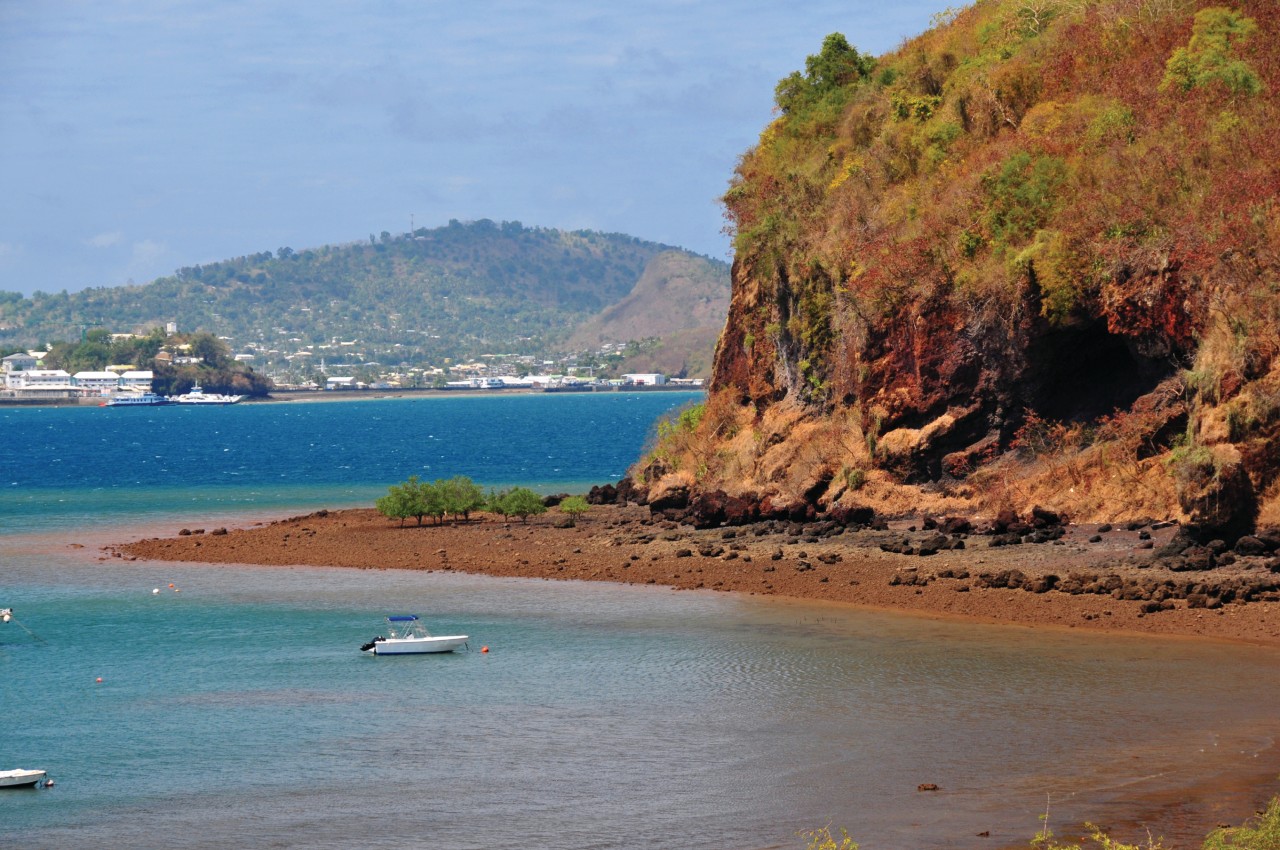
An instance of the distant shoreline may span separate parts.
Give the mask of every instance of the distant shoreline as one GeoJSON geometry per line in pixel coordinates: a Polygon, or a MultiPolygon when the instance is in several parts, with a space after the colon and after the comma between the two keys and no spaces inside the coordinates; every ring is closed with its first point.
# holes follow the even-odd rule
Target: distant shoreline
{"type": "MultiPolygon", "coordinates": [[[[264,397],[243,399],[242,404],[348,401],[393,398],[424,397],[488,396],[542,394],[557,395],[591,395],[605,393],[660,392],[677,392],[706,393],[706,387],[661,385],[657,386],[632,386],[582,390],[553,388],[515,387],[487,389],[473,388],[411,388],[348,390],[276,390],[264,397]]],[[[56,399],[17,398],[0,396],[0,408],[61,407],[100,407],[105,399],[97,397],[56,399]]]]}

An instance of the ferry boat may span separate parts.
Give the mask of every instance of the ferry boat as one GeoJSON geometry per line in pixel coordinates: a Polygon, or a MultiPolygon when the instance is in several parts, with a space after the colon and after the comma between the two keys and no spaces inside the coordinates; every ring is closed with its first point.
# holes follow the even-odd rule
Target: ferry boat
{"type": "Polygon", "coordinates": [[[244,396],[240,395],[231,395],[219,393],[205,393],[200,385],[196,384],[186,393],[169,397],[168,401],[179,404],[192,404],[225,405],[238,403],[244,396]]]}
{"type": "Polygon", "coordinates": [[[110,396],[101,406],[114,407],[156,406],[169,404],[170,400],[165,396],[150,392],[117,393],[110,396]]]}

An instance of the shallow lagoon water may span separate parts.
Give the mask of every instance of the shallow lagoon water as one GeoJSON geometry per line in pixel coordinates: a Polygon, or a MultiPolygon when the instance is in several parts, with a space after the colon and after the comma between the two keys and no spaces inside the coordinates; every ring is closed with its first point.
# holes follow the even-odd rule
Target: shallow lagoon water
{"type": "Polygon", "coordinates": [[[798,829],[844,825],[866,848],[1010,846],[1033,835],[1047,804],[1056,832],[1085,819],[1128,827],[1144,821],[1188,847],[1206,822],[1239,820],[1278,772],[1275,739],[1280,686],[1274,650],[1201,641],[1175,641],[943,622],[845,608],[716,593],[411,572],[152,564],[96,560],[96,546],[209,514],[171,505],[145,511],[146,529],[122,511],[85,526],[22,521],[37,529],[0,535],[0,597],[41,640],[9,625],[0,630],[0,762],[50,770],[56,788],[0,794],[0,844],[30,847],[390,847],[412,842],[437,848],[731,848],[804,847],[798,829]],[[390,613],[421,613],[437,631],[472,634],[471,651],[441,657],[373,658],[357,652],[390,613]]]}

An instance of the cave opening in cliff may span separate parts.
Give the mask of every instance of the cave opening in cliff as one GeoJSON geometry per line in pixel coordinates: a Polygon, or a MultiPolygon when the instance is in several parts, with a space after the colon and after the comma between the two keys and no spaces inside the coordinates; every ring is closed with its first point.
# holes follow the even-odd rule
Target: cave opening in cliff
{"type": "Polygon", "coordinates": [[[1110,333],[1102,322],[1054,330],[1040,338],[1030,347],[1025,399],[1029,407],[1048,420],[1075,422],[1094,421],[1119,409],[1126,409],[1177,370],[1172,360],[1144,356],[1124,337],[1110,333]]]}

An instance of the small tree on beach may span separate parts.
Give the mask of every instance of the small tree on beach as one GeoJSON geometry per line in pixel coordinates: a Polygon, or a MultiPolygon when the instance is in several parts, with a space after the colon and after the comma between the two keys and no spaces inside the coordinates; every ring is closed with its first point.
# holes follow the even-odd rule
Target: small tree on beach
{"type": "Polygon", "coordinates": [[[568,516],[568,525],[572,527],[576,526],[576,522],[579,515],[588,511],[590,507],[587,501],[581,496],[574,495],[566,498],[560,502],[559,509],[568,516]]]}
{"type": "Polygon", "coordinates": [[[526,522],[529,515],[541,514],[547,510],[540,496],[532,490],[522,487],[515,487],[500,498],[501,508],[500,512],[507,516],[519,516],[522,522],[526,522]]]}
{"type": "Polygon", "coordinates": [[[481,508],[487,503],[482,488],[466,476],[456,476],[449,479],[438,479],[433,486],[438,490],[444,512],[467,521],[471,512],[481,508]]]}
{"type": "Polygon", "coordinates": [[[389,518],[399,519],[402,527],[407,517],[416,517],[418,526],[422,525],[422,517],[430,513],[428,494],[429,485],[419,481],[418,476],[411,476],[407,481],[391,486],[386,495],[376,500],[375,506],[378,511],[389,518]]]}

